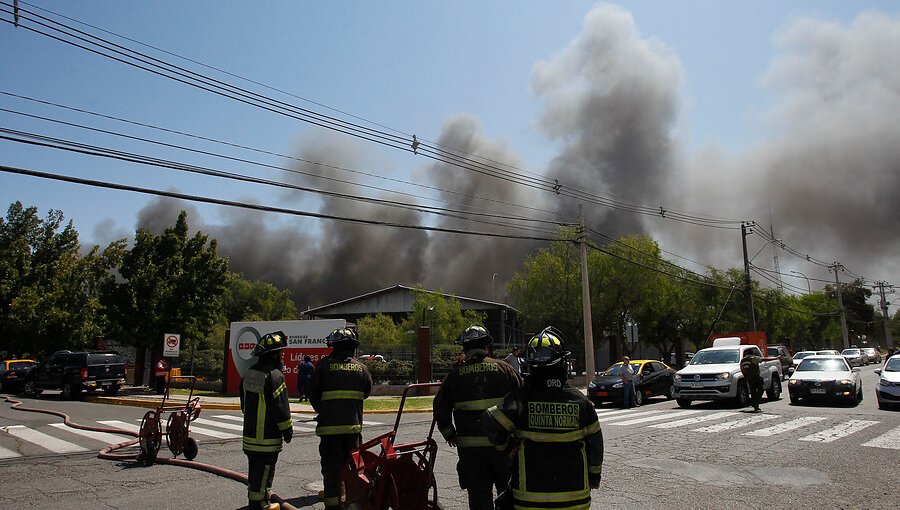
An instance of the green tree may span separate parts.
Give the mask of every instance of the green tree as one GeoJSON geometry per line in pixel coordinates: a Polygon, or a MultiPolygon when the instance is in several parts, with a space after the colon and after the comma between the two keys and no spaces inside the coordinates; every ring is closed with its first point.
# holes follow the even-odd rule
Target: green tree
{"type": "Polygon", "coordinates": [[[110,269],[116,266],[124,253],[125,240],[116,241],[103,250],[96,246],[83,256],[79,255],[78,235],[71,222],[63,226],[63,213],[52,209],[44,220],[39,220],[36,207],[24,208],[19,201],[9,207],[6,219],[0,219],[0,343],[0,350],[19,352],[45,353],[64,348],[78,349],[88,347],[95,336],[103,335],[107,326],[101,299],[101,289],[112,280],[110,269]]]}
{"type": "Polygon", "coordinates": [[[229,280],[229,284],[222,300],[223,311],[226,323],[236,322],[289,320],[297,318],[297,310],[289,290],[281,290],[270,283],[259,281],[249,281],[239,274],[231,273],[229,280]]]}
{"type": "Polygon", "coordinates": [[[357,330],[360,342],[360,352],[382,352],[389,349],[394,349],[404,346],[409,346],[410,342],[407,338],[405,331],[388,316],[380,313],[374,315],[363,317],[357,321],[357,330]]]}
{"type": "MultiPolygon", "coordinates": [[[[426,325],[430,327],[432,343],[436,345],[441,344],[450,344],[471,324],[483,324],[486,316],[482,313],[471,310],[462,311],[458,299],[454,296],[446,297],[439,293],[426,291],[423,286],[417,285],[413,291],[414,296],[412,311],[400,324],[400,332],[415,331],[420,325],[426,325]]],[[[404,333],[409,338],[408,342],[414,344],[415,338],[404,333]]]]}
{"type": "Polygon", "coordinates": [[[146,229],[139,229],[136,234],[134,247],[125,255],[120,268],[120,274],[124,281],[114,286],[110,293],[110,308],[113,312],[111,316],[120,340],[138,347],[138,363],[143,362],[144,347],[160,352],[163,333],[181,333],[185,345],[194,345],[209,335],[221,315],[222,298],[228,283],[227,261],[216,254],[217,243],[200,232],[188,238],[187,214],[182,210],[174,227],[168,228],[159,236],[146,229]]]}

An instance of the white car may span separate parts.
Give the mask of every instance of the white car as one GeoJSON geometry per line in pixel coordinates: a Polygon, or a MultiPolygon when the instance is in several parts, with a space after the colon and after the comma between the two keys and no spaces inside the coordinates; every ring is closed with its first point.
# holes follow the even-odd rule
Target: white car
{"type": "Polygon", "coordinates": [[[792,360],[792,368],[796,368],[804,358],[816,354],[816,351],[798,351],[793,355],[792,360]]]}
{"type": "Polygon", "coordinates": [[[859,349],[857,348],[849,348],[843,350],[841,354],[848,362],[852,366],[860,367],[868,364],[868,356],[859,349]]]}
{"type": "Polygon", "coordinates": [[[879,409],[886,409],[892,406],[900,406],[900,354],[896,354],[887,359],[882,369],[876,369],[874,372],[880,376],[879,383],[876,385],[875,392],[878,403],[879,409]]]}
{"type": "Polygon", "coordinates": [[[852,405],[858,404],[863,398],[862,381],[860,377],[860,369],[851,367],[843,355],[815,355],[804,358],[801,362],[793,371],[788,384],[791,404],[797,404],[802,400],[825,399],[840,399],[846,401],[852,405]]]}

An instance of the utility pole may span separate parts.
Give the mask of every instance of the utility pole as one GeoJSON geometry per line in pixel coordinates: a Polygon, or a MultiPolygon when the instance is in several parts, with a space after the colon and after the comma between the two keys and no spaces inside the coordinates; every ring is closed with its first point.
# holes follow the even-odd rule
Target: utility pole
{"type": "Polygon", "coordinates": [[[842,331],[843,346],[845,349],[850,347],[848,330],[846,317],[846,313],[842,298],[842,291],[839,279],[839,270],[843,270],[843,266],[838,262],[834,262],[829,268],[834,271],[836,284],[836,288],[839,307],[842,331]]]}
{"type": "Polygon", "coordinates": [[[749,268],[749,262],[746,238],[749,233],[752,233],[752,229],[748,229],[756,224],[752,222],[744,222],[741,224],[742,236],[742,243],[744,264],[745,286],[745,291],[747,302],[747,314],[749,331],[756,331],[756,325],[753,299],[752,288],[752,283],[749,268]]]}
{"type": "Polygon", "coordinates": [[[585,383],[586,387],[591,383],[595,374],[594,351],[593,342],[591,309],[587,257],[587,237],[583,209],[583,205],[579,203],[580,243],[580,253],[581,263],[582,285],[583,316],[584,330],[585,368],[585,383]]]}
{"type": "Polygon", "coordinates": [[[885,294],[885,288],[890,289],[890,293],[894,293],[893,286],[884,281],[874,282],[880,293],[880,305],[883,315],[884,320],[885,342],[885,347],[892,351],[893,349],[893,344],[891,328],[891,323],[887,308],[887,302],[885,294]]]}

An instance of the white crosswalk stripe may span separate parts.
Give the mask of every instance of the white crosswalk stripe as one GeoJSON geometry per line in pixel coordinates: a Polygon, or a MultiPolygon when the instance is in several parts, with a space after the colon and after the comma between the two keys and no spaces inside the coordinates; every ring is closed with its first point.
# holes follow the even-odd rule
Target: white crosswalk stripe
{"type": "Polygon", "coordinates": [[[20,439],[37,445],[45,449],[55,453],[72,453],[89,451],[88,449],[78,445],[43,433],[33,429],[28,428],[23,425],[16,425],[0,428],[0,429],[20,439]]]}
{"type": "Polygon", "coordinates": [[[225,423],[202,418],[198,418],[192,421],[191,428],[193,428],[193,423],[204,425],[212,426],[241,432],[243,429],[243,425],[238,425],[234,423],[225,423]]]}
{"type": "Polygon", "coordinates": [[[615,415],[628,414],[632,414],[637,412],[639,408],[633,408],[631,409],[613,409],[595,410],[597,413],[599,419],[604,419],[615,415]]]}
{"type": "Polygon", "coordinates": [[[900,450],[900,427],[897,427],[886,433],[862,444],[862,446],[893,449],[896,450],[900,450]]]}
{"type": "Polygon", "coordinates": [[[78,429],[73,427],[70,427],[63,423],[53,423],[49,426],[71,433],[96,440],[107,445],[114,445],[125,442],[134,438],[130,436],[122,436],[104,432],[78,429]]]}
{"type": "Polygon", "coordinates": [[[692,429],[692,431],[699,432],[708,432],[713,433],[727,430],[731,430],[748,426],[772,419],[779,418],[778,415],[761,414],[742,419],[709,426],[696,429],[692,429]]]}
{"type": "Polygon", "coordinates": [[[879,423],[878,421],[856,420],[850,420],[834,427],[803,437],[798,440],[803,441],[829,443],[841,438],[846,437],[862,430],[868,427],[879,423]]]}
{"type": "Polygon", "coordinates": [[[803,417],[792,420],[772,426],[748,432],[742,434],[748,436],[764,437],[783,433],[817,423],[826,419],[825,417],[816,417],[803,417]]]}
{"type": "Polygon", "coordinates": [[[674,418],[691,415],[701,412],[702,411],[690,410],[684,410],[660,416],[661,415],[651,416],[647,416],[640,418],[632,419],[620,422],[612,423],[615,426],[626,426],[655,421],[674,418]]]}
{"type": "Polygon", "coordinates": [[[634,412],[626,414],[620,414],[613,416],[606,415],[599,417],[601,425],[613,421],[621,420],[626,419],[630,419],[647,416],[659,414],[665,412],[662,410],[655,410],[651,411],[634,412]]]}
{"type": "Polygon", "coordinates": [[[732,416],[739,414],[738,412],[718,412],[707,415],[699,416],[669,422],[650,425],[649,428],[656,428],[663,429],[680,427],[719,419],[732,416]]]}
{"type": "Polygon", "coordinates": [[[17,452],[1,447],[0,448],[0,459],[6,459],[10,458],[21,457],[21,456],[22,455],[17,452]]]}
{"type": "MultiPolygon", "coordinates": [[[[213,418],[226,420],[234,422],[243,422],[243,417],[231,415],[214,415],[213,418]]],[[[316,427],[306,427],[294,425],[293,430],[297,432],[314,432],[316,427]]],[[[242,430],[242,426],[241,426],[236,430],[242,430]]]]}
{"type": "Polygon", "coordinates": [[[125,422],[117,420],[106,420],[102,421],[98,421],[98,423],[122,430],[138,433],[140,429],[140,425],[125,422]]]}

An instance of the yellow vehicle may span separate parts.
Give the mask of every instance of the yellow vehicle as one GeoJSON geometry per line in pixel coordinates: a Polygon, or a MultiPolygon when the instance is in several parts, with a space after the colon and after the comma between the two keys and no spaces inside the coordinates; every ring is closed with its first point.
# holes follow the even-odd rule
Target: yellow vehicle
{"type": "Polygon", "coordinates": [[[25,375],[30,368],[38,363],[36,361],[28,359],[16,359],[12,360],[4,360],[0,366],[0,392],[15,392],[21,390],[25,380],[25,375]]]}
{"type": "MultiPolygon", "coordinates": [[[[673,399],[672,378],[675,370],[659,360],[631,360],[630,365],[635,375],[634,381],[636,398],[635,403],[640,406],[646,398],[657,396],[664,396],[668,399],[673,399]]],[[[622,361],[611,366],[589,385],[587,395],[590,400],[598,407],[605,402],[623,402],[623,383],[619,375],[622,369],[622,361]]]]}

